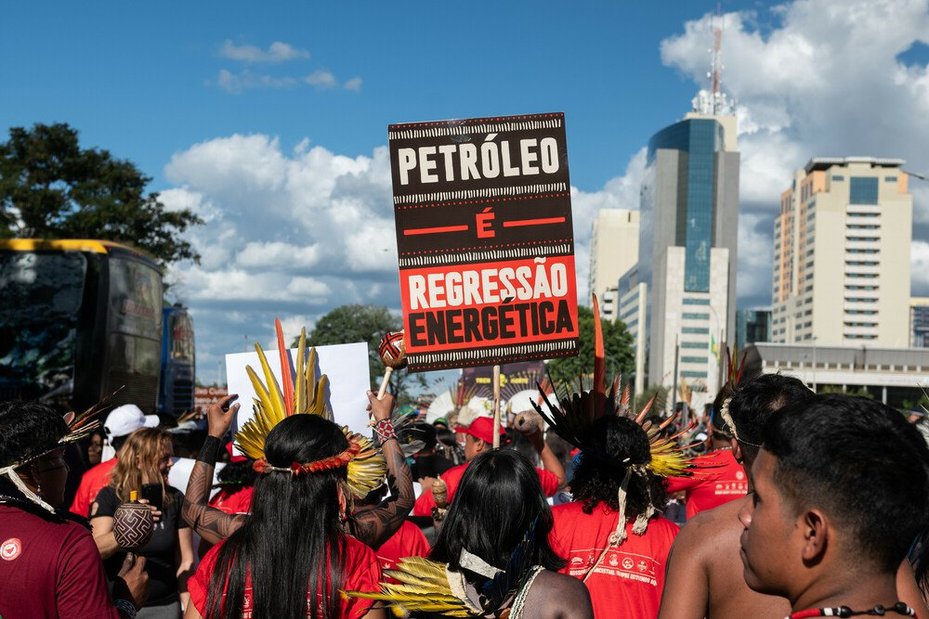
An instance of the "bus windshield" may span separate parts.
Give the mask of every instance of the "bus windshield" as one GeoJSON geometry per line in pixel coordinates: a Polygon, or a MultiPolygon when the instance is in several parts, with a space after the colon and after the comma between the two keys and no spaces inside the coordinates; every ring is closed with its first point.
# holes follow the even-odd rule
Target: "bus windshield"
{"type": "Polygon", "coordinates": [[[194,362],[194,335],[192,321],[186,313],[176,312],[170,316],[170,358],[175,361],[190,362],[194,362]]]}
{"type": "Polygon", "coordinates": [[[9,397],[39,398],[70,390],[73,380],[79,315],[83,297],[87,259],[79,253],[0,252],[0,387],[0,400],[9,397]]]}

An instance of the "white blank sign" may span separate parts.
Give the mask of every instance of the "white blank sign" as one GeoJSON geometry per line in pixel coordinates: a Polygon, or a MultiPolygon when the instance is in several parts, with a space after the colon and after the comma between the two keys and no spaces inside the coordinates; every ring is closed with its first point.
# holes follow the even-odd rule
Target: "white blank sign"
{"type": "MultiPolygon", "coordinates": [[[[368,426],[369,416],[366,410],[368,402],[366,393],[370,386],[367,343],[357,343],[323,346],[317,346],[319,373],[329,375],[329,401],[336,423],[349,426],[353,431],[367,435],[371,432],[368,426]]],[[[226,354],[226,369],[229,394],[238,394],[241,405],[236,422],[237,429],[253,416],[253,406],[255,392],[245,370],[248,364],[264,380],[257,352],[226,354]]],[[[266,350],[265,355],[275,376],[280,383],[282,378],[278,350],[266,350]]],[[[291,366],[296,367],[296,348],[290,350],[291,366]]]]}

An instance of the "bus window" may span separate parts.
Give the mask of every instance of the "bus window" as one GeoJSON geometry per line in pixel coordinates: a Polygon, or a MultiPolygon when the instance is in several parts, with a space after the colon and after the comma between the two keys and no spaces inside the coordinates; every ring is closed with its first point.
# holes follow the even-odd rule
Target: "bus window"
{"type": "Polygon", "coordinates": [[[15,398],[47,398],[64,391],[70,392],[73,379],[78,324],[87,266],[86,258],[79,253],[0,252],[0,297],[3,301],[0,311],[0,399],[15,398]]]}
{"type": "Polygon", "coordinates": [[[114,258],[109,261],[110,277],[110,331],[161,341],[162,287],[159,273],[146,265],[132,260],[114,258]]]}

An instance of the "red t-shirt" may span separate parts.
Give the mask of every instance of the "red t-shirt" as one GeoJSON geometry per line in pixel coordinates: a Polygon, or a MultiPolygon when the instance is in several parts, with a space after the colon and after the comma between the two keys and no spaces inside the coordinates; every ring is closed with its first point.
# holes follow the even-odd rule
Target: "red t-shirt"
{"type": "MultiPolygon", "coordinates": [[[[609,550],[586,582],[590,593],[595,617],[657,617],[664,584],[666,561],[679,527],[661,516],[650,520],[645,534],[640,536],[632,532],[633,521],[626,524],[626,540],[620,545],[609,550]]],[[[559,505],[553,508],[554,524],[550,537],[552,548],[569,562],[560,572],[582,579],[597,562],[617,524],[618,513],[602,503],[598,504],[590,515],[584,513],[580,501],[559,505]]]]}
{"type": "Polygon", "coordinates": [[[698,512],[713,508],[746,495],[748,488],[747,478],[742,465],[737,462],[730,449],[714,451],[693,459],[694,466],[694,476],[669,478],[665,481],[668,494],[684,490],[686,499],[686,516],[688,520],[698,512]]]}
{"type": "Polygon", "coordinates": [[[43,617],[48,618],[95,617],[115,619],[119,616],[109,596],[100,555],[89,531],[77,523],[69,521],[51,521],[8,505],[0,505],[0,609],[0,617],[43,617]]]}
{"type": "Polygon", "coordinates": [[[427,557],[430,551],[430,546],[425,536],[417,526],[409,521],[404,521],[399,530],[376,550],[376,555],[382,570],[393,569],[401,558],[413,556],[427,557]]]}
{"type": "MultiPolygon", "coordinates": [[[[378,592],[381,573],[377,560],[372,550],[352,536],[345,536],[345,565],[343,590],[378,592]]],[[[187,582],[191,602],[202,616],[206,616],[209,587],[219,550],[223,544],[216,545],[204,556],[195,573],[187,582]]],[[[340,596],[340,610],[339,617],[345,619],[357,619],[365,615],[371,608],[373,601],[340,596]]],[[[252,619],[252,589],[249,577],[246,581],[242,619],[252,619]]],[[[308,600],[308,614],[314,603],[308,600]]]]}
{"type": "Polygon", "coordinates": [[[84,473],[77,490],[69,511],[84,518],[89,516],[90,507],[100,490],[109,484],[111,471],[117,465],[117,457],[103,462],[99,463],[84,473]]]}
{"type": "MultiPolygon", "coordinates": [[[[460,465],[450,468],[440,476],[447,486],[447,500],[450,504],[467,467],[469,463],[467,462],[460,465]]],[[[422,494],[417,498],[412,512],[414,516],[432,516],[432,509],[436,504],[430,488],[424,488],[422,494]]],[[[554,496],[559,486],[559,481],[557,475],[542,469],[536,469],[540,480],[543,491],[547,497],[554,496]]]]}
{"type": "Polygon", "coordinates": [[[246,514],[250,513],[250,506],[254,489],[251,485],[246,487],[239,487],[231,491],[224,488],[209,501],[209,505],[228,514],[246,514]]]}

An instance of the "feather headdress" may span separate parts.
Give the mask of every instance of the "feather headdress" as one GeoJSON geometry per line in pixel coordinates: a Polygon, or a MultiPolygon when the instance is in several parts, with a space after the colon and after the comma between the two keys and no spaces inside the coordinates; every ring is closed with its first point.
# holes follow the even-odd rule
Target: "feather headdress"
{"type": "MultiPolygon", "coordinates": [[[[594,446],[588,443],[590,429],[597,420],[609,415],[634,416],[629,406],[630,390],[629,384],[620,392],[620,375],[615,377],[608,393],[605,382],[605,348],[597,297],[592,295],[594,323],[594,360],[593,383],[590,390],[571,393],[564,386],[560,390],[563,396],[553,402],[543,393],[545,407],[534,405],[537,411],[557,434],[589,456],[596,453],[594,446]]],[[[618,491],[618,514],[617,525],[595,566],[603,560],[609,548],[617,546],[626,539],[626,508],[628,487],[633,475],[689,476],[692,465],[676,442],[683,432],[670,437],[663,436],[663,430],[674,420],[673,416],[657,425],[645,420],[654,403],[654,396],[633,419],[641,427],[649,440],[649,457],[647,463],[626,463],[624,476],[618,491]]],[[[662,507],[654,504],[649,493],[648,508],[637,515],[632,530],[639,535],[645,534],[650,518],[662,507]]],[[[588,576],[593,573],[593,566],[588,572],[588,576]]]]}
{"type": "Polygon", "coordinates": [[[394,570],[384,570],[384,576],[394,579],[396,583],[381,582],[381,591],[377,593],[356,591],[345,591],[346,596],[385,602],[390,605],[396,616],[401,617],[409,613],[433,613],[448,617],[471,617],[479,615],[481,610],[468,601],[467,596],[453,590],[452,583],[457,581],[457,574],[449,572],[446,564],[433,561],[425,558],[414,556],[400,559],[394,570]]]}
{"type": "Polygon", "coordinates": [[[605,348],[597,297],[592,295],[594,321],[594,361],[593,384],[589,391],[582,390],[572,393],[565,385],[556,390],[555,401],[550,400],[544,389],[540,388],[544,406],[533,404],[536,410],[559,436],[584,452],[586,446],[584,439],[590,427],[600,418],[607,415],[621,415],[633,418],[645,431],[649,439],[651,456],[646,468],[653,473],[663,477],[689,475],[691,466],[689,459],[677,445],[677,439],[682,433],[669,437],[663,436],[663,432],[672,421],[673,416],[657,425],[645,420],[652,409],[657,396],[652,397],[636,415],[630,408],[630,384],[620,390],[621,376],[616,375],[607,393],[605,381],[605,348]]]}
{"type": "Polygon", "coordinates": [[[347,465],[349,487],[355,497],[362,498],[382,484],[386,470],[385,460],[371,440],[353,432],[347,427],[341,428],[350,445],[345,451],[331,458],[309,463],[294,463],[285,469],[269,465],[265,459],[264,445],[269,432],[285,418],[295,414],[311,414],[333,421],[332,412],[327,400],[328,377],[324,374],[316,378],[317,355],[314,348],[306,349],[306,331],[302,329],[298,343],[295,371],[292,375],[289,351],[285,345],[281,323],[277,319],[275,323],[282,380],[278,382],[260,345],[255,343],[264,382],[250,365],[245,368],[256,394],[253,404],[253,416],[235,435],[236,446],[251,459],[255,460],[255,468],[260,474],[283,469],[296,476],[347,465]]]}
{"type": "MultiPolygon", "coordinates": [[[[737,366],[735,360],[739,358],[737,349],[731,350],[726,346],[727,375],[727,380],[726,385],[731,389],[730,394],[734,391],[743,380],[747,357],[744,352],[737,366]]],[[[729,405],[732,399],[732,394],[722,402],[719,411],[714,410],[713,423],[717,423],[715,415],[718,411],[720,417],[725,424],[718,428],[723,433],[743,442],[739,437],[737,430],[729,410],[729,405]]],[[[747,443],[756,447],[761,446],[747,443]]]]}

